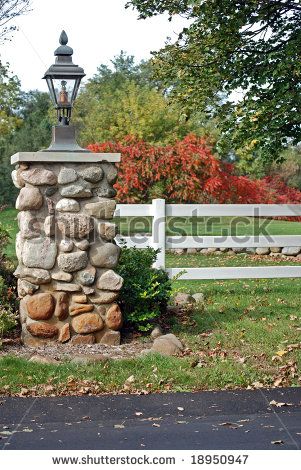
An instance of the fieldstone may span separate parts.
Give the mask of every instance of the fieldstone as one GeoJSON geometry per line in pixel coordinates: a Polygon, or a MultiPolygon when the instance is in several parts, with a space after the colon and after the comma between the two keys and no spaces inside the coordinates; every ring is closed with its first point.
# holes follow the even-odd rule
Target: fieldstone
{"type": "Polygon", "coordinates": [[[27,309],[29,317],[34,320],[47,320],[51,318],[54,312],[55,306],[55,302],[53,296],[49,293],[40,293],[32,296],[27,302],[27,309]]]}
{"type": "Polygon", "coordinates": [[[28,239],[35,238],[40,236],[41,226],[42,225],[41,220],[38,219],[36,215],[29,211],[22,211],[20,212],[19,212],[17,217],[18,221],[18,224],[22,238],[28,239]]]}
{"type": "Polygon", "coordinates": [[[232,251],[235,253],[244,253],[246,250],[246,248],[242,247],[232,247],[232,251]]]}
{"type": "Polygon", "coordinates": [[[73,336],[71,340],[71,344],[76,345],[94,344],[95,342],[95,336],[92,334],[88,334],[84,335],[77,335],[73,336]]]}
{"type": "Polygon", "coordinates": [[[89,295],[95,294],[95,289],[87,286],[83,286],[82,289],[84,293],[84,294],[89,295]]]}
{"type": "Polygon", "coordinates": [[[89,249],[90,245],[90,244],[88,240],[82,240],[79,242],[75,242],[75,246],[79,249],[83,251],[87,251],[89,249]]]}
{"type": "Polygon", "coordinates": [[[113,268],[117,265],[120,253],[120,247],[111,243],[107,243],[103,245],[95,244],[91,247],[89,255],[91,264],[97,267],[106,268],[113,268]]]}
{"type": "Polygon", "coordinates": [[[54,215],[55,213],[55,202],[51,199],[48,197],[44,198],[46,199],[47,208],[49,215],[54,215]]]}
{"type": "Polygon", "coordinates": [[[204,302],[204,294],[202,293],[194,293],[193,295],[192,293],[192,298],[194,299],[196,303],[201,304],[205,303],[204,302]]]}
{"type": "Polygon", "coordinates": [[[78,272],[76,275],[76,281],[85,286],[89,286],[93,284],[95,280],[96,272],[96,271],[95,267],[91,266],[87,267],[83,270],[78,272]]]}
{"type": "Polygon", "coordinates": [[[56,205],[56,210],[59,212],[79,212],[80,210],[80,206],[78,202],[75,199],[61,198],[56,205]]]}
{"type": "Polygon", "coordinates": [[[91,302],[94,304],[106,304],[111,303],[118,298],[118,292],[102,291],[98,291],[97,293],[97,297],[90,297],[91,302]]]}
{"type": "Polygon", "coordinates": [[[15,246],[16,254],[18,261],[21,265],[22,261],[22,257],[24,240],[22,236],[21,232],[18,232],[16,236],[15,246]]]}
{"type": "Polygon", "coordinates": [[[104,323],[102,319],[98,314],[94,313],[84,313],[86,314],[79,315],[73,318],[72,321],[72,326],[75,332],[80,334],[91,333],[101,330],[104,326],[104,323]]]}
{"type": "Polygon", "coordinates": [[[182,344],[175,335],[171,334],[166,334],[168,335],[163,335],[155,339],[151,349],[154,352],[161,353],[159,354],[170,356],[177,355],[181,353],[184,349],[183,345],[182,344]]]}
{"type": "Polygon", "coordinates": [[[107,310],[105,305],[101,305],[97,307],[97,311],[100,316],[104,319],[106,314],[106,310],[107,310]]]}
{"type": "Polygon", "coordinates": [[[251,254],[257,253],[256,252],[256,248],[251,247],[247,247],[246,249],[246,253],[251,254]]]}
{"type": "Polygon", "coordinates": [[[91,166],[93,167],[88,167],[83,169],[78,172],[81,177],[87,181],[92,183],[96,183],[103,179],[103,173],[104,175],[102,168],[99,166],[91,166]]]}
{"type": "Polygon", "coordinates": [[[173,301],[175,305],[186,306],[184,305],[195,303],[196,301],[191,295],[183,292],[179,292],[173,297],[173,301]]]}
{"type": "Polygon", "coordinates": [[[56,175],[52,171],[42,168],[34,168],[23,171],[21,175],[25,182],[30,184],[39,186],[40,185],[49,185],[51,186],[56,184],[57,183],[57,179],[56,175]]]}
{"type": "Polygon", "coordinates": [[[33,323],[27,324],[26,327],[29,332],[32,336],[44,338],[52,338],[58,335],[58,329],[55,325],[47,323],[41,322],[35,322],[33,323]]]}
{"type": "Polygon", "coordinates": [[[86,295],[80,294],[82,295],[73,295],[72,297],[72,301],[75,303],[85,303],[83,304],[87,303],[87,299],[88,300],[86,295]]]}
{"type": "Polygon", "coordinates": [[[27,300],[31,297],[28,295],[26,296],[20,300],[19,309],[19,317],[21,325],[23,325],[25,322],[26,324],[27,316],[27,310],[26,306],[27,300]]]}
{"type": "Polygon", "coordinates": [[[42,356],[37,354],[33,356],[29,359],[29,363],[30,362],[41,364],[58,364],[58,362],[57,360],[47,356],[42,356]]]}
{"type": "Polygon", "coordinates": [[[78,178],[78,176],[76,172],[73,168],[62,168],[59,173],[58,178],[58,183],[61,184],[66,184],[75,182],[78,178]]]}
{"type": "Polygon", "coordinates": [[[117,228],[116,224],[111,223],[107,222],[100,222],[97,227],[98,235],[99,233],[100,237],[110,241],[114,239],[116,235],[117,228]]]}
{"type": "Polygon", "coordinates": [[[93,194],[98,197],[101,198],[112,198],[116,196],[117,192],[113,187],[111,187],[106,180],[104,180],[99,183],[98,187],[97,187],[93,189],[93,194]]]}
{"type": "Polygon", "coordinates": [[[44,191],[44,195],[47,197],[53,196],[56,192],[57,192],[58,188],[57,186],[49,186],[51,187],[47,187],[44,191]]]}
{"type": "Polygon", "coordinates": [[[41,208],[43,204],[43,197],[38,188],[32,187],[23,187],[20,191],[19,195],[16,202],[16,209],[20,210],[21,211],[33,210],[37,210],[41,208]]]}
{"type": "Polygon", "coordinates": [[[100,340],[100,343],[103,344],[110,346],[116,346],[120,345],[121,337],[120,333],[121,332],[117,331],[109,330],[111,331],[106,331],[100,340]]]}
{"type": "Polygon", "coordinates": [[[53,284],[53,288],[55,291],[72,292],[76,292],[81,291],[81,286],[77,284],[71,283],[62,283],[56,282],[58,283],[53,284]]]}
{"type": "Polygon", "coordinates": [[[25,183],[22,177],[21,178],[20,170],[13,170],[11,174],[12,179],[13,183],[16,188],[20,189],[25,186],[25,183]]]}
{"type": "Polygon", "coordinates": [[[279,247],[271,247],[270,250],[272,253],[280,253],[282,249],[279,247]]]}
{"type": "Polygon", "coordinates": [[[64,343],[70,340],[71,335],[70,331],[70,327],[68,323],[66,323],[60,328],[58,337],[58,341],[62,343],[64,343]]]}
{"type": "Polygon", "coordinates": [[[106,324],[110,329],[114,330],[118,330],[121,328],[123,320],[122,319],[122,314],[120,308],[117,304],[113,304],[108,310],[106,314],[106,324]]]}
{"type": "Polygon", "coordinates": [[[196,254],[198,252],[196,248],[187,248],[187,254],[196,254]]]}
{"type": "Polygon", "coordinates": [[[301,247],[294,246],[296,247],[284,247],[282,250],[282,254],[286,255],[287,256],[295,256],[299,254],[301,250],[301,247]]]}
{"type": "Polygon", "coordinates": [[[181,255],[185,253],[185,249],[179,248],[177,249],[173,249],[173,253],[179,255],[181,255]]]}
{"type": "Polygon", "coordinates": [[[256,254],[261,255],[268,255],[270,252],[270,248],[268,247],[257,247],[256,250],[256,254]]]}
{"type": "Polygon", "coordinates": [[[112,270],[107,270],[109,271],[104,272],[99,278],[97,282],[97,288],[101,290],[105,290],[118,291],[122,288],[123,282],[123,278],[112,270]]]}
{"type": "Polygon", "coordinates": [[[54,280],[66,282],[71,282],[73,278],[73,276],[71,273],[67,273],[62,271],[58,271],[56,272],[52,272],[51,275],[52,279],[54,280]]]}
{"type": "Polygon", "coordinates": [[[93,229],[93,223],[90,217],[83,214],[79,214],[65,213],[57,217],[57,222],[59,230],[61,231],[64,237],[78,238],[81,239],[86,237],[93,229]]]}
{"type": "Polygon", "coordinates": [[[115,165],[110,163],[103,163],[102,166],[105,172],[105,175],[107,180],[110,184],[114,184],[116,182],[118,174],[118,171],[115,165]]]}
{"type": "Polygon", "coordinates": [[[87,313],[92,311],[94,310],[94,306],[90,304],[83,304],[85,305],[78,304],[74,304],[76,305],[72,305],[69,309],[69,312],[70,316],[75,316],[83,313],[87,313]]]}
{"type": "Polygon", "coordinates": [[[60,292],[55,295],[56,303],[54,314],[54,316],[60,320],[61,321],[65,320],[68,317],[69,313],[69,295],[64,292],[60,292]]]}
{"type": "MultiPolygon", "coordinates": [[[[277,257],[282,256],[281,253],[278,253],[272,252],[268,255],[271,257],[279,258],[277,257]]],[[[297,255],[297,259],[299,256],[301,255],[297,255]]]]}
{"type": "Polygon", "coordinates": [[[50,215],[45,218],[44,227],[44,233],[46,237],[53,237],[55,234],[56,225],[55,221],[55,217],[54,215],[50,215]]]}
{"type": "Polygon", "coordinates": [[[82,198],[92,197],[92,192],[88,185],[88,183],[84,182],[77,182],[79,183],[71,184],[60,189],[60,194],[65,197],[82,198]]]}
{"type": "Polygon", "coordinates": [[[24,279],[18,279],[17,285],[18,289],[18,296],[20,297],[24,297],[27,295],[33,295],[39,288],[40,287],[24,279]]]}
{"type": "Polygon", "coordinates": [[[160,326],[158,325],[154,327],[150,335],[150,337],[154,340],[159,337],[163,335],[163,332],[160,326]]]}
{"type": "Polygon", "coordinates": [[[86,267],[88,263],[88,257],[86,252],[76,252],[61,254],[57,257],[58,266],[60,269],[66,272],[72,273],[73,272],[78,271],[86,267]]]}
{"type": "Polygon", "coordinates": [[[59,251],[64,252],[64,253],[71,252],[73,249],[74,245],[73,241],[65,239],[62,239],[59,245],[59,251]]]}
{"type": "Polygon", "coordinates": [[[26,267],[31,268],[39,268],[47,270],[52,269],[55,263],[57,253],[57,249],[56,242],[51,240],[50,238],[41,238],[43,237],[25,241],[23,247],[22,257],[23,263],[26,267]]]}
{"type": "Polygon", "coordinates": [[[50,273],[46,270],[42,269],[28,268],[22,266],[18,266],[14,273],[14,276],[38,285],[50,283],[51,279],[50,273]]]}
{"type": "Polygon", "coordinates": [[[227,252],[228,250],[229,252],[229,248],[225,247],[220,247],[219,250],[223,253],[227,252]]]}
{"type": "Polygon", "coordinates": [[[92,203],[89,203],[85,205],[85,211],[90,215],[97,218],[106,219],[110,219],[113,217],[115,209],[116,209],[116,202],[112,200],[108,199],[102,199],[101,201],[92,203]]]}

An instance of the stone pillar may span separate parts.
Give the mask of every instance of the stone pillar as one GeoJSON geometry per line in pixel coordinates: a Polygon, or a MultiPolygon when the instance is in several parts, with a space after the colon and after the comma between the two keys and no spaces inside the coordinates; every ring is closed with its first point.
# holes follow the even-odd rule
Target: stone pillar
{"type": "Polygon", "coordinates": [[[117,177],[117,170],[114,163],[120,161],[120,154],[108,154],[49,152],[37,152],[35,153],[19,153],[13,156],[11,162],[17,166],[12,173],[13,182],[20,190],[17,202],[19,231],[16,241],[16,250],[19,263],[14,275],[18,278],[18,292],[20,299],[20,316],[22,327],[22,339],[25,345],[36,346],[51,341],[74,344],[91,344],[95,342],[106,344],[120,344],[121,312],[116,301],[124,279],[114,272],[121,250],[114,242],[115,226],[111,221],[116,205],[114,198],[116,192],[113,187],[117,177]]]}

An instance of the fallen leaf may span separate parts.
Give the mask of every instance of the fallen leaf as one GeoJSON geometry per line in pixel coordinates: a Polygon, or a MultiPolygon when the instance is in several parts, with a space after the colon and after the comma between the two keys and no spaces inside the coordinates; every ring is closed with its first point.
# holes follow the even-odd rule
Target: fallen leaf
{"type": "Polygon", "coordinates": [[[277,387],[278,386],[283,382],[284,378],[285,377],[279,377],[277,378],[276,378],[273,384],[273,385],[277,387]]]}
{"type": "Polygon", "coordinates": [[[252,384],[254,388],[260,388],[264,387],[264,384],[260,382],[256,381],[257,382],[253,382],[252,384]]]}
{"type": "Polygon", "coordinates": [[[293,406],[293,403],[278,402],[274,400],[271,400],[269,404],[273,406],[280,407],[289,406],[293,406]]]}
{"type": "Polygon", "coordinates": [[[136,417],[137,416],[140,416],[144,414],[141,412],[135,412],[136,417]]]}
{"type": "Polygon", "coordinates": [[[160,427],[160,424],[154,423],[151,425],[154,427],[160,427]]]}
{"type": "Polygon", "coordinates": [[[243,425],[241,424],[229,422],[223,422],[225,423],[220,423],[219,426],[222,426],[227,427],[232,429],[236,429],[240,427],[243,427],[243,425]]]}
{"type": "Polygon", "coordinates": [[[184,411],[184,408],[182,407],[178,407],[176,408],[180,411],[184,411]]]}
{"type": "Polygon", "coordinates": [[[276,355],[280,357],[281,357],[287,354],[289,352],[286,350],[280,350],[276,352],[276,355]]]}
{"type": "Polygon", "coordinates": [[[114,428],[118,429],[122,429],[126,427],[122,424],[117,424],[113,426],[115,427],[114,428]]]}
{"type": "Polygon", "coordinates": [[[283,445],[284,443],[284,441],[282,440],[274,440],[276,441],[271,441],[271,444],[278,445],[283,445]]]}

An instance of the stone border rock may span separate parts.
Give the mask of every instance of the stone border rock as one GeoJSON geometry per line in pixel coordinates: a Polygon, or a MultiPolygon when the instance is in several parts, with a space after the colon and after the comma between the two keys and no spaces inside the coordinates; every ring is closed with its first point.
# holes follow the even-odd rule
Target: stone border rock
{"type": "Polygon", "coordinates": [[[241,254],[256,255],[261,256],[280,257],[284,258],[291,257],[297,257],[301,259],[301,247],[270,247],[247,248],[234,247],[232,248],[205,248],[201,249],[197,248],[177,249],[172,249],[166,250],[167,252],[179,255],[191,254],[195,254],[200,253],[207,255],[225,253],[229,255],[241,254]]]}

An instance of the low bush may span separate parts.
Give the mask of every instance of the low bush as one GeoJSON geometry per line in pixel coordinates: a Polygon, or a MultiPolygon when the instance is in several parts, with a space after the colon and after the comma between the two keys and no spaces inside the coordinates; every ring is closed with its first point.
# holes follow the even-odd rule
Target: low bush
{"type": "Polygon", "coordinates": [[[152,266],[159,251],[149,248],[142,250],[135,248],[129,248],[123,247],[117,271],[124,279],[124,284],[120,294],[120,305],[123,313],[126,326],[131,326],[140,331],[147,331],[153,326],[154,322],[160,315],[165,313],[168,301],[171,294],[171,282],[164,270],[152,268],[152,266]]]}
{"type": "Polygon", "coordinates": [[[16,281],[12,273],[12,270],[9,262],[3,252],[4,249],[9,240],[9,233],[0,225],[0,344],[1,342],[1,338],[16,326],[17,322],[17,314],[16,316],[17,308],[16,281]]]}

